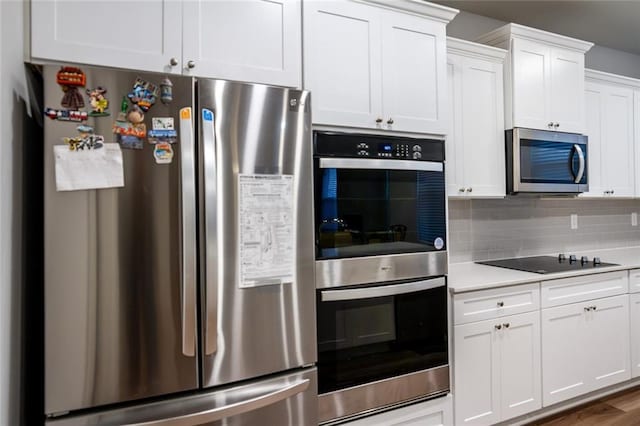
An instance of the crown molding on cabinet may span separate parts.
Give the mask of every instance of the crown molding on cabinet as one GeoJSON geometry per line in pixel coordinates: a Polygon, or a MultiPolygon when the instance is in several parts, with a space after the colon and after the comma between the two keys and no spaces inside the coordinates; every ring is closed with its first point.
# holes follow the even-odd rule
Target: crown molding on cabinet
{"type": "Polygon", "coordinates": [[[474,58],[478,58],[493,61],[491,62],[503,63],[508,52],[506,50],[481,44],[474,42],[459,39],[451,37],[447,37],[447,52],[463,56],[474,58]]]}
{"type": "Polygon", "coordinates": [[[564,48],[573,50],[584,53],[593,47],[593,43],[549,32],[513,23],[509,23],[478,38],[475,42],[492,45],[497,45],[508,42],[513,37],[539,42],[542,42],[564,48]]]}
{"type": "Polygon", "coordinates": [[[441,22],[448,23],[459,13],[459,10],[437,4],[427,2],[420,0],[360,0],[364,3],[370,3],[380,7],[408,12],[424,16],[428,16],[433,19],[441,22]]]}
{"type": "Polygon", "coordinates": [[[585,79],[588,81],[604,82],[631,87],[635,89],[640,89],[640,79],[633,78],[590,69],[585,69],[585,79]]]}

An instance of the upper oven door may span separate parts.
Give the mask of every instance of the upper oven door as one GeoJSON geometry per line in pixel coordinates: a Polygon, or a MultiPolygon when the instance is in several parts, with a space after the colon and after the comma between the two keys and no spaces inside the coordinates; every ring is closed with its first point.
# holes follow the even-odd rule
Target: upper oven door
{"type": "Polygon", "coordinates": [[[315,159],[315,210],[316,260],[322,260],[394,254],[441,251],[446,249],[445,194],[443,162],[383,159],[333,158],[321,157],[315,159]]]}
{"type": "Polygon", "coordinates": [[[588,191],[587,168],[587,137],[583,135],[517,128],[507,134],[509,160],[512,164],[511,171],[512,182],[508,182],[509,192],[535,192],[576,193],[588,191]]]}

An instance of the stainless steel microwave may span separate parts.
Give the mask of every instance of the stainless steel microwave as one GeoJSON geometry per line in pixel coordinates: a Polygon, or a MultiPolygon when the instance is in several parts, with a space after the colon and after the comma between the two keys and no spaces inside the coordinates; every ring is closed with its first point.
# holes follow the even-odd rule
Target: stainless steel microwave
{"type": "Polygon", "coordinates": [[[506,165],[507,193],[512,194],[536,194],[540,193],[551,194],[576,194],[588,191],[588,157],[587,136],[578,134],[520,128],[515,128],[506,131],[506,165]]]}

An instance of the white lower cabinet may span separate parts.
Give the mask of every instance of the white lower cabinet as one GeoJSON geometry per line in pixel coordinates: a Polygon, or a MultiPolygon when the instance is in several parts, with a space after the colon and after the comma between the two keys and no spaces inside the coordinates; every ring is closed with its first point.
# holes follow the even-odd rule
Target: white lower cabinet
{"type": "Polygon", "coordinates": [[[629,296],[625,294],[618,296],[589,300],[542,310],[542,377],[543,405],[547,406],[598,389],[630,379],[629,340],[629,296]]]}
{"type": "Polygon", "coordinates": [[[540,324],[539,311],[502,317],[468,324],[454,326],[454,369],[455,418],[457,425],[489,425],[515,417],[541,408],[540,379],[540,324]]]}
{"type": "Polygon", "coordinates": [[[632,365],[631,369],[632,377],[640,377],[640,293],[630,294],[630,327],[631,359],[632,365]]]}
{"type": "Polygon", "coordinates": [[[343,426],[449,426],[453,424],[452,413],[452,399],[450,395],[414,404],[360,419],[343,424],[343,426]]]}

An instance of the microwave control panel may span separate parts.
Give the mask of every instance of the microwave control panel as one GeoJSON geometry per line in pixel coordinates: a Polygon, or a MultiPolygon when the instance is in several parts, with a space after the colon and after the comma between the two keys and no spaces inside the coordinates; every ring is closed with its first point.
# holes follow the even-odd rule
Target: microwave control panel
{"type": "Polygon", "coordinates": [[[396,137],[383,137],[368,135],[339,134],[323,133],[318,132],[315,136],[315,155],[323,157],[340,157],[405,160],[430,161],[444,161],[444,142],[439,140],[419,139],[396,137]]]}

